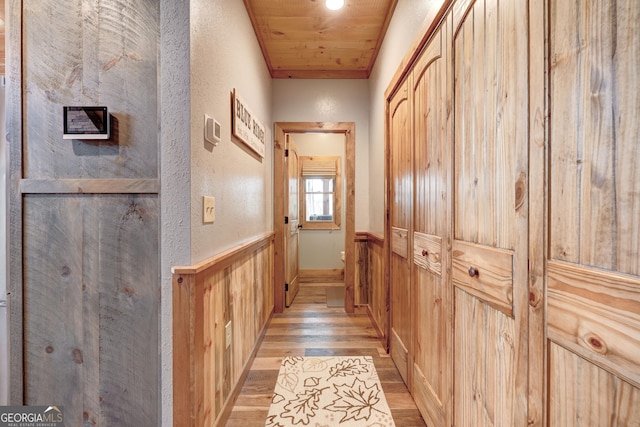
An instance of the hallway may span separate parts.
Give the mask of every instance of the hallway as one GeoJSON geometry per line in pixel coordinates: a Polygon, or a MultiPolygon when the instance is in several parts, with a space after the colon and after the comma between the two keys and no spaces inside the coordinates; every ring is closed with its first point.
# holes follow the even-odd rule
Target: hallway
{"type": "Polygon", "coordinates": [[[275,314],[271,320],[250,371],[228,420],[226,426],[251,427],[264,426],[278,374],[282,358],[286,356],[361,355],[372,356],[389,406],[398,427],[426,426],[389,355],[385,352],[366,313],[350,315],[346,314],[343,308],[327,308],[325,289],[336,285],[332,283],[303,283],[293,305],[282,314],[275,314]]]}

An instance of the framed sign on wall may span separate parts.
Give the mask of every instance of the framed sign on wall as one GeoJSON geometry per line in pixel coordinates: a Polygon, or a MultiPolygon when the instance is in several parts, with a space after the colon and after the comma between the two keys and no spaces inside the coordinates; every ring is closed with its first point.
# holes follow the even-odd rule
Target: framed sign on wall
{"type": "Polygon", "coordinates": [[[232,135],[242,142],[250,149],[264,159],[265,153],[265,147],[266,129],[262,123],[255,116],[248,107],[246,103],[238,94],[234,88],[232,95],[232,135]]]}

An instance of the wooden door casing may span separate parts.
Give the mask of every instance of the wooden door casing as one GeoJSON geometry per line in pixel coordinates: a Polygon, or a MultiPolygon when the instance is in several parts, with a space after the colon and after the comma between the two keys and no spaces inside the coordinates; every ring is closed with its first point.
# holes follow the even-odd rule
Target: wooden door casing
{"type": "Polygon", "coordinates": [[[391,305],[390,322],[390,353],[404,381],[409,385],[411,371],[409,363],[411,356],[412,335],[411,296],[411,252],[412,207],[413,189],[412,181],[411,128],[410,106],[408,96],[408,84],[406,80],[393,97],[389,105],[389,144],[390,216],[389,220],[391,240],[389,284],[391,305]]]}
{"type": "Polygon", "coordinates": [[[640,37],[636,25],[640,18],[640,3],[632,1],[613,2],[598,0],[583,3],[549,0],[548,5],[549,57],[548,66],[550,107],[549,134],[549,250],[547,268],[547,340],[548,426],[606,425],[640,425],[640,250],[640,145],[638,141],[640,104],[637,70],[640,66],[640,37]]]}
{"type": "Polygon", "coordinates": [[[521,25],[527,22],[527,4],[523,1],[497,2],[496,1],[457,1],[453,7],[454,145],[452,281],[454,287],[454,373],[454,425],[466,426],[527,425],[528,343],[528,201],[527,197],[528,153],[528,30],[521,25]]]}
{"type": "Polygon", "coordinates": [[[449,15],[435,34],[413,67],[411,99],[413,123],[414,177],[414,199],[413,280],[412,299],[414,318],[414,333],[412,367],[413,373],[412,395],[428,426],[449,426],[452,422],[453,387],[452,368],[453,350],[451,341],[453,296],[448,282],[450,277],[449,248],[446,244],[450,235],[450,163],[451,123],[449,113],[451,104],[450,75],[451,68],[450,53],[450,42],[451,20],[449,15]]]}

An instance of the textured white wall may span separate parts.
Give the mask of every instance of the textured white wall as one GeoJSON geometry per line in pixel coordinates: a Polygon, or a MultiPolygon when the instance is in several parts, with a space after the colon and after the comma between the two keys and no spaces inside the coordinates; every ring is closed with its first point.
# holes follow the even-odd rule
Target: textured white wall
{"type": "Polygon", "coordinates": [[[273,160],[271,104],[271,79],[244,4],[237,0],[191,0],[191,231],[191,262],[198,262],[272,229],[273,225],[273,211],[272,166],[273,160]],[[231,92],[235,88],[267,130],[264,159],[259,159],[247,152],[244,145],[234,140],[231,135],[231,92]],[[217,119],[222,127],[222,141],[215,148],[203,140],[203,122],[205,113],[217,119]],[[214,224],[202,224],[202,198],[205,194],[216,198],[216,220],[214,224]]]}
{"type": "Polygon", "coordinates": [[[370,163],[369,167],[370,209],[370,231],[382,234],[384,230],[384,123],[385,117],[384,108],[385,104],[384,95],[387,88],[406,53],[413,42],[417,38],[427,16],[430,16],[443,5],[443,0],[399,0],[369,80],[370,97],[372,101],[370,111],[370,163]]]}
{"type": "Polygon", "coordinates": [[[190,83],[189,64],[189,4],[172,0],[161,0],[160,15],[161,40],[160,47],[160,111],[162,125],[160,134],[161,212],[160,218],[161,224],[161,330],[160,339],[161,351],[161,414],[163,426],[173,426],[172,351],[172,296],[171,266],[188,265],[190,261],[189,205],[190,201],[190,148],[188,135],[190,131],[189,87],[190,83]]]}
{"type": "Polygon", "coordinates": [[[355,159],[355,225],[356,231],[369,230],[369,113],[370,103],[367,80],[352,79],[354,80],[274,79],[273,84],[273,121],[278,122],[354,122],[356,140],[355,159]]]}
{"type": "Polygon", "coordinates": [[[161,80],[161,231],[162,298],[161,305],[161,348],[162,426],[173,426],[172,356],[171,266],[192,264],[223,251],[255,236],[271,230],[273,225],[271,81],[246,11],[241,0],[193,0],[189,1],[161,0],[160,76],[161,80]],[[231,108],[230,93],[235,87],[267,129],[266,157],[259,161],[231,139],[231,108]],[[203,141],[203,124],[205,112],[222,124],[222,142],[214,148],[203,141]],[[202,224],[202,195],[216,196],[216,223],[209,225],[202,224]]]}
{"type": "MultiPolygon", "coordinates": [[[[341,230],[313,230],[301,229],[299,235],[299,257],[300,269],[342,269],[343,265],[339,253],[344,250],[345,236],[345,207],[344,197],[346,189],[346,181],[342,178],[341,193],[341,230]]],[[[341,170],[343,178],[345,167],[344,161],[345,145],[345,138],[343,134],[331,134],[310,133],[306,134],[294,134],[294,140],[299,150],[299,156],[341,156],[341,170]]]]}

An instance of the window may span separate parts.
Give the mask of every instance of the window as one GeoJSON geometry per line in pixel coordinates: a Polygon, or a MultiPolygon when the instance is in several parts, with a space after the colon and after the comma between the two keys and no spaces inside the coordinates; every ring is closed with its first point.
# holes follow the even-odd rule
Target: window
{"type": "Polygon", "coordinates": [[[340,172],[340,157],[300,156],[301,204],[302,209],[301,216],[303,229],[340,229],[341,220],[340,207],[340,191],[341,187],[340,172]]]}

